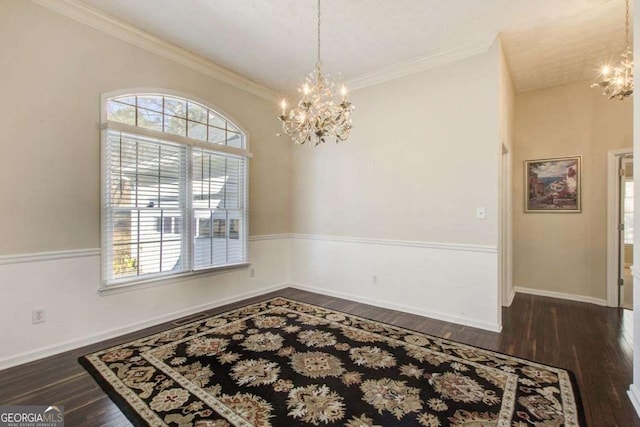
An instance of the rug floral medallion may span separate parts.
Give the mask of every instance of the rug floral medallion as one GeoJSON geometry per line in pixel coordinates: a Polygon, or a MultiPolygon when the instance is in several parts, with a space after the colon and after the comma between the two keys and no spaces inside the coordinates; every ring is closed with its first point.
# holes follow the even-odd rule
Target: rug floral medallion
{"type": "Polygon", "coordinates": [[[278,297],[214,316],[82,357],[80,361],[135,425],[212,427],[235,426],[337,426],[356,427],[379,426],[450,426],[483,427],[579,426],[581,417],[577,391],[568,371],[465,345],[394,326],[304,303],[278,297]]]}

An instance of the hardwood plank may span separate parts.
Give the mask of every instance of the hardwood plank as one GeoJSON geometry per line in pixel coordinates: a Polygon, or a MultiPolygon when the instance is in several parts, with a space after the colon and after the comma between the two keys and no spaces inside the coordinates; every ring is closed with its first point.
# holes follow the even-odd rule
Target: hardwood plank
{"type": "MultiPolygon", "coordinates": [[[[624,310],[530,295],[517,294],[512,307],[503,309],[503,331],[499,334],[391,310],[294,289],[286,289],[207,311],[211,315],[275,296],[282,296],[358,315],[460,342],[568,369],[576,374],[588,424],[592,426],[640,426],[640,422],[626,394],[632,379],[632,313],[624,310]]],[[[65,406],[67,426],[127,426],[132,425],[77,362],[78,356],[174,327],[170,321],[150,328],[12,368],[0,372],[0,405],[17,404],[60,404],[65,406]]]]}

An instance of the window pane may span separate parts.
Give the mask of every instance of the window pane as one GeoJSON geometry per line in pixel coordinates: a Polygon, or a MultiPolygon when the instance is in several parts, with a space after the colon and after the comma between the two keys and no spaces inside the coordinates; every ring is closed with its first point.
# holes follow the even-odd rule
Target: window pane
{"type": "Polygon", "coordinates": [[[162,114],[154,111],[138,108],[138,126],[141,127],[158,131],[162,131],[162,114]]]}
{"type": "Polygon", "coordinates": [[[625,181],[625,185],[624,189],[625,193],[624,198],[624,244],[633,244],[634,226],[634,181],[625,181]]]}
{"type": "Polygon", "coordinates": [[[226,128],[226,120],[218,115],[212,111],[209,111],[209,125],[224,129],[226,128]]]}
{"type": "Polygon", "coordinates": [[[229,122],[227,122],[227,130],[228,130],[235,133],[240,133],[240,131],[236,126],[229,122]]]}
{"type": "Polygon", "coordinates": [[[212,260],[212,243],[211,211],[207,210],[196,210],[194,213],[194,238],[193,242],[194,254],[194,268],[201,268],[211,264],[212,260]]]}
{"type": "Polygon", "coordinates": [[[244,261],[244,242],[240,239],[241,227],[241,221],[242,213],[238,210],[227,211],[228,220],[227,221],[229,225],[228,232],[228,239],[227,243],[228,251],[228,263],[236,263],[244,261]]]}
{"type": "Polygon", "coordinates": [[[240,225],[240,220],[239,218],[235,218],[233,219],[229,219],[229,238],[232,239],[239,239],[240,225]]]}
{"type": "Polygon", "coordinates": [[[163,100],[162,96],[148,95],[150,96],[138,96],[138,107],[140,107],[162,113],[163,109],[162,110],[163,104],[163,100]]]}
{"type": "Polygon", "coordinates": [[[187,120],[169,116],[165,116],[165,132],[168,133],[181,136],[186,136],[186,121],[187,120]]]}
{"type": "Polygon", "coordinates": [[[226,236],[226,218],[216,218],[213,222],[213,236],[219,238],[225,238],[226,236]]]}
{"type": "Polygon", "coordinates": [[[190,121],[188,121],[188,137],[205,141],[207,140],[207,127],[206,125],[190,121]]]}
{"type": "Polygon", "coordinates": [[[225,145],[226,135],[226,130],[215,127],[210,126],[209,129],[209,133],[208,138],[209,142],[222,145],[225,145]]]}
{"type": "Polygon", "coordinates": [[[243,148],[243,139],[241,134],[233,132],[227,132],[227,145],[236,148],[243,148]]]}
{"type": "Polygon", "coordinates": [[[197,209],[194,213],[195,230],[194,247],[194,268],[203,268],[241,262],[245,259],[245,255],[242,224],[243,212],[240,208],[242,204],[244,175],[244,160],[201,149],[193,149],[193,203],[194,207],[205,207],[208,203],[209,209],[197,209]]]}
{"type": "Polygon", "coordinates": [[[131,245],[114,245],[112,257],[113,261],[113,275],[115,279],[123,278],[138,275],[137,265],[138,267],[137,250],[137,245],[133,244],[131,245]]]}
{"type": "Polygon", "coordinates": [[[162,217],[162,211],[159,209],[152,210],[139,210],[139,223],[138,228],[136,231],[139,237],[139,243],[154,242],[159,242],[161,233],[157,231],[157,218],[162,217]]]}
{"type": "Polygon", "coordinates": [[[189,102],[188,105],[188,119],[194,121],[204,124],[207,124],[207,109],[200,105],[189,102]]]}
{"type": "Polygon", "coordinates": [[[625,213],[624,216],[624,222],[625,220],[624,228],[625,226],[624,233],[624,243],[627,244],[633,244],[634,227],[633,218],[634,214],[632,213],[625,213]]]}
{"type": "Polygon", "coordinates": [[[159,198],[160,196],[159,205],[161,207],[175,207],[179,206],[180,202],[180,195],[181,191],[180,187],[179,182],[171,178],[167,178],[161,177],[160,179],[159,198]]]}
{"type": "Polygon", "coordinates": [[[138,248],[136,243],[137,239],[138,217],[138,212],[135,210],[127,210],[123,211],[115,211],[112,216],[111,236],[113,247],[113,273],[116,278],[137,275],[137,268],[138,248]]]}
{"type": "Polygon", "coordinates": [[[112,177],[110,181],[110,204],[115,207],[131,207],[135,206],[136,195],[135,192],[135,176],[131,175],[120,175],[112,177]]]}
{"type": "Polygon", "coordinates": [[[107,105],[107,120],[122,123],[135,126],[135,107],[117,102],[113,101],[109,101],[107,105]]]}
{"type": "Polygon", "coordinates": [[[239,187],[240,181],[240,159],[227,158],[226,161],[225,188],[224,187],[225,203],[225,208],[230,209],[238,209],[240,206],[240,191],[239,187]]]}
{"type": "Polygon", "coordinates": [[[165,114],[176,116],[183,118],[186,118],[186,114],[187,110],[186,105],[186,101],[178,98],[165,97],[165,114]]]}
{"type": "Polygon", "coordinates": [[[136,97],[134,96],[126,96],[124,97],[118,97],[114,99],[115,101],[126,104],[134,106],[136,105],[136,97]]]}
{"type": "Polygon", "coordinates": [[[172,240],[170,241],[165,241],[163,244],[163,254],[161,268],[163,272],[170,271],[178,271],[182,270],[181,247],[181,240],[172,240]]]}
{"type": "Polygon", "coordinates": [[[182,218],[186,209],[185,181],[186,173],[186,147],[177,146],[156,140],[110,131],[108,135],[107,160],[108,181],[110,193],[106,199],[107,217],[111,219],[106,226],[112,248],[106,261],[109,266],[108,280],[139,276],[184,269],[182,257],[183,245],[181,237],[182,229],[182,218]]]}

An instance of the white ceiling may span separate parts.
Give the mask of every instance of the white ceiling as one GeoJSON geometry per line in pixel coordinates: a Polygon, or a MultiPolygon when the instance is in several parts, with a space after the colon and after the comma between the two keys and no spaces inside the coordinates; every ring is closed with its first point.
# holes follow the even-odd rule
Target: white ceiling
{"type": "MultiPolygon", "coordinates": [[[[505,47],[517,90],[522,91],[574,81],[590,77],[602,57],[622,48],[624,0],[322,0],[322,57],[325,71],[332,74],[340,70],[345,81],[352,81],[426,58],[464,50],[474,46],[488,46],[500,31],[504,34],[505,47]]],[[[81,0],[91,6],[280,92],[291,92],[313,68],[315,61],[316,1],[309,0],[81,0]]]]}
{"type": "Polygon", "coordinates": [[[560,85],[583,80],[597,80],[602,65],[620,60],[620,55],[625,46],[624,17],[625,13],[624,0],[615,0],[573,16],[559,19],[554,22],[535,28],[512,32],[503,32],[501,36],[517,93],[560,85]]]}

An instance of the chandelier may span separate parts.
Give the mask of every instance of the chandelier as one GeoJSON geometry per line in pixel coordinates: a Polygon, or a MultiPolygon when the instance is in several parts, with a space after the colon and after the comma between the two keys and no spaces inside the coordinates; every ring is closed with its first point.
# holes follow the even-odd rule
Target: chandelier
{"type": "Polygon", "coordinates": [[[284,133],[292,138],[293,142],[299,144],[312,143],[316,146],[328,139],[335,139],[336,143],[347,139],[352,126],[351,113],[355,108],[347,99],[347,92],[345,86],[341,84],[340,95],[336,91],[336,83],[322,73],[320,34],[320,0],[317,0],[317,59],[315,70],[308,75],[304,84],[297,91],[302,94],[297,106],[287,111],[286,99],[281,101],[282,113],[279,117],[284,133]]]}
{"type": "Polygon", "coordinates": [[[601,81],[597,83],[592,84],[591,87],[601,87],[604,95],[610,99],[623,100],[633,94],[634,86],[634,74],[633,69],[634,67],[633,54],[630,41],[630,9],[629,0],[626,0],[626,16],[625,27],[626,47],[621,55],[622,59],[618,66],[614,67],[606,65],[601,69],[601,81]]]}

